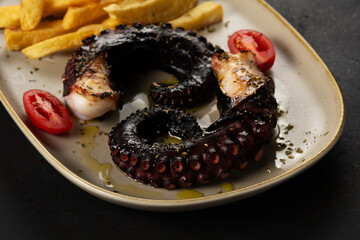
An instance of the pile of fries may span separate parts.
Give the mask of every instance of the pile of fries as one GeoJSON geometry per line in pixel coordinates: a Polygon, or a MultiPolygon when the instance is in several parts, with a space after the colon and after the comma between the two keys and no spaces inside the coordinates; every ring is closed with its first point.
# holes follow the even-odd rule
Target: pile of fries
{"type": "Polygon", "coordinates": [[[222,5],[209,1],[198,4],[198,0],[22,0],[21,5],[17,5],[0,7],[0,28],[5,28],[5,40],[8,49],[12,51],[21,51],[27,56],[34,59],[39,58],[64,50],[69,50],[80,47],[83,39],[92,35],[98,35],[102,30],[109,29],[113,29],[118,25],[123,23],[127,24],[131,24],[135,22],[140,22],[144,24],[152,23],[156,24],[164,22],[169,22],[175,27],[182,27],[186,29],[199,29],[213,24],[222,21],[223,15],[223,10],[222,5]]]}

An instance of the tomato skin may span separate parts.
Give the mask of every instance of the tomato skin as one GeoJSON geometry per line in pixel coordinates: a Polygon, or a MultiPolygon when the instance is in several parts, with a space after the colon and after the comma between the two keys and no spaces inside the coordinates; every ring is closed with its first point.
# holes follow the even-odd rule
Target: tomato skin
{"type": "Polygon", "coordinates": [[[73,123],[69,113],[62,102],[57,98],[50,93],[45,91],[36,89],[32,89],[24,93],[23,98],[23,102],[26,113],[30,121],[38,128],[49,133],[54,134],[58,134],[69,131],[72,127],[73,123]]]}
{"type": "Polygon", "coordinates": [[[273,66],[275,59],[275,50],[273,45],[270,39],[263,34],[257,31],[245,29],[246,30],[240,30],[232,34],[228,40],[228,46],[231,53],[235,54],[241,51],[248,50],[255,54],[256,60],[260,70],[265,71],[269,69],[273,66]]]}

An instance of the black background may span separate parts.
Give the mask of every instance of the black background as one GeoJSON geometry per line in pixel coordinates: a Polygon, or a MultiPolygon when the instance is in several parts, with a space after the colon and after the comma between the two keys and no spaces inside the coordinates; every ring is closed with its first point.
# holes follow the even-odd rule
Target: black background
{"type": "Polygon", "coordinates": [[[360,89],[360,0],[267,0],[270,4],[284,16],[304,37],[326,63],[339,83],[345,97],[347,111],[345,128],[341,137],[333,149],[318,163],[307,171],[279,186],[259,195],[230,204],[209,209],[182,213],[157,213],[140,211],[117,206],[96,198],[73,185],[48,164],[23,135],[0,104],[0,239],[142,239],[360,239],[360,165],[359,161],[360,147],[360,114],[358,93],[360,89]]]}

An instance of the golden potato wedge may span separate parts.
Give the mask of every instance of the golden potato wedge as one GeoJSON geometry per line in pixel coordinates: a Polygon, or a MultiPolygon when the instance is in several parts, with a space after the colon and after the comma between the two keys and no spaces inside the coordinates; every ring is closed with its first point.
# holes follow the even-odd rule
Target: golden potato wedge
{"type": "Polygon", "coordinates": [[[165,22],[178,17],[188,11],[192,8],[197,4],[198,0],[136,0],[124,0],[117,4],[112,4],[103,9],[108,12],[111,18],[117,18],[127,23],[140,22],[144,24],[165,22]]]}
{"type": "Polygon", "coordinates": [[[5,28],[5,39],[6,45],[9,50],[14,51],[20,50],[28,46],[32,45],[36,43],[52,37],[70,32],[70,30],[63,29],[61,19],[56,21],[49,21],[41,23],[33,30],[27,31],[23,31],[20,27],[14,28],[5,28]]]}
{"type": "Polygon", "coordinates": [[[66,29],[71,29],[79,27],[99,21],[104,20],[107,16],[107,12],[104,11],[103,8],[117,1],[105,1],[107,2],[102,2],[98,4],[89,4],[84,6],[78,7],[69,7],[63,19],[63,28],[66,29]]]}
{"type": "Polygon", "coordinates": [[[33,29],[40,23],[45,5],[45,0],[22,0],[21,3],[20,18],[20,22],[22,30],[31,30],[33,29]]]}
{"type": "Polygon", "coordinates": [[[15,5],[11,6],[6,6],[0,7],[0,28],[11,27],[15,27],[20,25],[20,5],[15,5]]]}
{"type": "Polygon", "coordinates": [[[87,37],[91,36],[95,34],[98,35],[101,31],[109,28],[110,27],[105,25],[99,24],[95,24],[91,25],[88,25],[79,29],[78,31],[62,35],[52,38],[46,40],[33,45],[23,49],[22,53],[31,58],[35,59],[43,57],[60,51],[73,49],[82,46],[82,40],[87,37]]]}
{"type": "Polygon", "coordinates": [[[223,10],[222,5],[214,2],[206,1],[208,2],[203,2],[198,5],[180,17],[173,20],[169,21],[174,27],[182,27],[187,30],[194,30],[214,24],[223,20],[223,10]]]}

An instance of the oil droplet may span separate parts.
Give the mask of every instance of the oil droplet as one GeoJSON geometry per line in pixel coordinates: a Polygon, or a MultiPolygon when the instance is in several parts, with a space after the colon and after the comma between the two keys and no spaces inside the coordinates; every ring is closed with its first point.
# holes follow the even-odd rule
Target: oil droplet
{"type": "Polygon", "coordinates": [[[160,82],[162,84],[166,84],[170,86],[168,87],[173,87],[179,84],[179,79],[174,75],[173,75],[169,76],[169,77],[165,79],[160,82]]]}
{"type": "Polygon", "coordinates": [[[176,194],[174,198],[179,200],[186,199],[199,198],[204,196],[204,194],[195,190],[187,189],[181,191],[177,194],[176,194]]]}
{"type": "Polygon", "coordinates": [[[233,191],[234,189],[234,187],[232,183],[226,183],[228,182],[225,183],[224,182],[221,186],[225,193],[226,192],[233,191]]]}
{"type": "Polygon", "coordinates": [[[176,136],[174,136],[169,133],[163,136],[158,136],[160,137],[155,138],[155,142],[171,145],[169,144],[179,144],[183,142],[182,139],[176,136]]]}
{"type": "Polygon", "coordinates": [[[79,152],[80,157],[86,166],[94,172],[98,176],[100,180],[105,186],[110,188],[114,191],[124,194],[136,197],[148,198],[153,199],[162,199],[163,197],[160,193],[148,191],[139,188],[135,186],[129,184],[125,185],[119,185],[112,179],[110,175],[112,167],[109,163],[105,163],[101,164],[96,159],[91,156],[91,152],[96,146],[95,139],[99,130],[98,126],[90,125],[85,125],[80,130],[80,137],[78,142],[80,147],[79,152]]]}
{"type": "Polygon", "coordinates": [[[271,170],[266,168],[264,168],[265,173],[270,174],[271,172],[271,170]]]}

